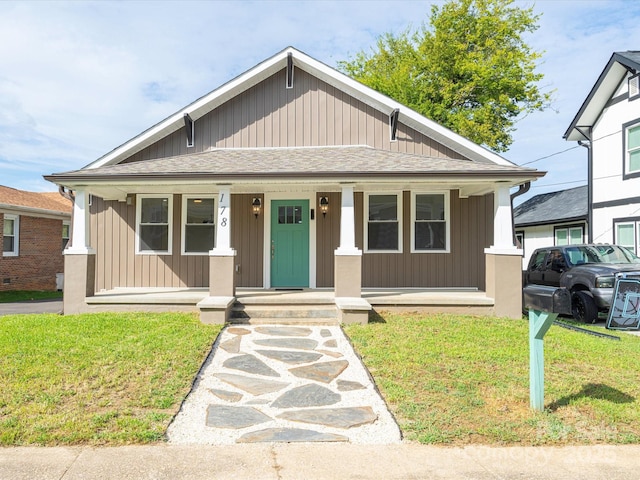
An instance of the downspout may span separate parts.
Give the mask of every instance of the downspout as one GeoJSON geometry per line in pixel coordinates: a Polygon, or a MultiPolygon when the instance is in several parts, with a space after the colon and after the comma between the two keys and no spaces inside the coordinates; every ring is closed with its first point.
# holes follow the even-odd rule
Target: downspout
{"type": "Polygon", "coordinates": [[[518,191],[510,195],[511,211],[512,227],[513,245],[517,245],[517,240],[515,232],[515,221],[513,207],[513,203],[514,199],[528,192],[531,186],[531,182],[527,182],[524,184],[519,185],[518,191]]]}
{"type": "MultiPolygon", "coordinates": [[[[588,152],[588,176],[587,183],[588,189],[587,222],[587,243],[592,243],[593,239],[593,184],[592,175],[593,165],[592,138],[592,129],[590,126],[587,142],[580,140],[576,143],[581,146],[587,148],[588,152]]],[[[584,134],[582,131],[580,133],[584,134]]]]}

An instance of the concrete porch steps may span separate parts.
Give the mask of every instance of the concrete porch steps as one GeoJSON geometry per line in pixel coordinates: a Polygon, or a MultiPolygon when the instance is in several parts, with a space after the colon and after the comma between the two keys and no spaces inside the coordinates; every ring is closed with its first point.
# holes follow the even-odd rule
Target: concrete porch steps
{"type": "Polygon", "coordinates": [[[265,303],[249,303],[235,302],[231,310],[230,315],[229,322],[235,324],[261,324],[302,325],[338,325],[338,314],[336,306],[332,303],[306,304],[282,304],[276,305],[265,303]]]}

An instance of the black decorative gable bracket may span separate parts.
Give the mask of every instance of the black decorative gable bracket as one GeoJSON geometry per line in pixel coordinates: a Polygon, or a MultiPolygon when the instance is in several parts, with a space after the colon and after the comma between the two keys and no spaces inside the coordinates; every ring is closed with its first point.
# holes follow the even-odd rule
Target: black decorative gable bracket
{"type": "Polygon", "coordinates": [[[195,123],[187,112],[184,115],[185,129],[187,137],[187,147],[194,147],[194,125],[195,123]]]}
{"type": "Polygon", "coordinates": [[[287,55],[287,69],[286,84],[286,88],[289,89],[293,88],[293,70],[294,70],[292,53],[289,52],[287,55]]]}
{"type": "Polygon", "coordinates": [[[397,139],[397,132],[399,113],[400,110],[397,108],[391,112],[389,116],[390,134],[390,140],[392,141],[396,141],[397,139]]]}

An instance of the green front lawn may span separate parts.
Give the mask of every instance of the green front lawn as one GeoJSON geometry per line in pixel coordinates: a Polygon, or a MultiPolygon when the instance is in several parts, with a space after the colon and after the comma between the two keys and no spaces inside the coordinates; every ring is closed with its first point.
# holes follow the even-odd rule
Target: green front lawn
{"type": "Polygon", "coordinates": [[[619,332],[621,342],[599,338],[553,326],[545,337],[545,412],[535,413],[529,407],[528,321],[451,315],[382,314],[380,322],[364,326],[350,325],[345,329],[396,417],[406,438],[424,443],[459,445],[476,443],[500,445],[550,445],[640,442],[640,338],[619,332]]]}
{"type": "Polygon", "coordinates": [[[155,442],[161,440],[170,421],[179,408],[220,329],[202,324],[194,314],[92,314],[63,317],[57,314],[0,316],[0,445],[71,445],[75,444],[108,445],[155,442]]]}
{"type": "Polygon", "coordinates": [[[61,291],[28,291],[20,290],[18,291],[0,291],[0,303],[6,303],[37,300],[62,298],[63,294],[61,291]]]}

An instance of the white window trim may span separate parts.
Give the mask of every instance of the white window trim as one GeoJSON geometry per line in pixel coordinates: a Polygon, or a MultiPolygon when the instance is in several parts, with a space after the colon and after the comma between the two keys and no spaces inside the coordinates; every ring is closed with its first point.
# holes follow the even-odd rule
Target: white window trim
{"type": "Polygon", "coordinates": [[[622,221],[614,222],[614,230],[615,240],[616,244],[620,244],[618,232],[618,227],[622,226],[627,225],[633,226],[634,240],[634,244],[632,247],[625,245],[624,246],[630,249],[637,255],[640,251],[640,221],[628,220],[630,221],[622,221]]]}
{"type": "MultiPolygon", "coordinates": [[[[3,249],[3,256],[10,257],[14,257],[19,256],[19,236],[20,230],[19,226],[20,222],[19,215],[8,214],[4,214],[4,219],[9,219],[14,221],[14,250],[5,252],[3,249]]],[[[4,223],[3,228],[4,230],[4,223]]]]}
{"type": "MultiPolygon", "coordinates": [[[[625,137],[624,139],[625,145],[625,149],[624,153],[625,157],[625,175],[635,175],[640,173],[640,169],[635,170],[631,170],[630,165],[630,156],[631,150],[629,147],[629,134],[631,129],[640,128],[640,121],[626,126],[624,133],[625,137]]],[[[640,147],[637,147],[632,150],[635,151],[639,151],[640,147]]]]}
{"type": "Polygon", "coordinates": [[[450,253],[451,240],[450,199],[450,191],[411,191],[411,223],[410,227],[411,243],[411,253],[424,254],[433,254],[450,253]],[[446,243],[444,249],[433,249],[429,250],[417,249],[415,247],[415,234],[416,212],[416,201],[417,195],[444,195],[445,219],[444,218],[445,225],[446,243]]]}
{"type": "Polygon", "coordinates": [[[67,247],[63,248],[63,250],[67,248],[71,239],[71,222],[69,221],[63,221],[63,233],[64,231],[64,226],[68,226],[68,236],[66,237],[63,234],[62,238],[64,241],[65,237],[67,240],[67,247]]]}
{"type": "Polygon", "coordinates": [[[395,191],[379,192],[364,192],[364,213],[363,217],[364,223],[364,253],[378,254],[393,253],[403,253],[403,220],[402,216],[403,210],[403,191],[395,191]],[[398,250],[369,250],[368,245],[369,204],[369,198],[373,195],[379,196],[386,195],[395,195],[398,200],[396,204],[397,211],[398,233],[398,250]]]}
{"type": "Polygon", "coordinates": [[[563,226],[554,228],[554,246],[562,246],[558,242],[557,231],[565,230],[567,234],[567,239],[568,243],[565,245],[573,245],[571,242],[571,236],[570,231],[576,229],[580,229],[581,233],[581,241],[578,243],[584,243],[584,226],[580,225],[575,225],[571,226],[563,226]]]}
{"type": "Polygon", "coordinates": [[[136,201],[136,254],[143,255],[169,255],[172,253],[173,221],[173,195],[159,194],[138,194],[136,201]],[[142,199],[145,198],[164,198],[168,199],[168,248],[166,251],[146,250],[140,250],[140,225],[141,217],[142,199]]]}
{"type": "Polygon", "coordinates": [[[218,197],[217,195],[182,195],[181,237],[181,254],[187,256],[199,256],[208,255],[210,251],[202,252],[186,252],[186,238],[187,204],[189,199],[214,199],[214,216],[213,220],[214,232],[214,249],[217,244],[217,232],[218,234],[217,223],[218,197]]]}

